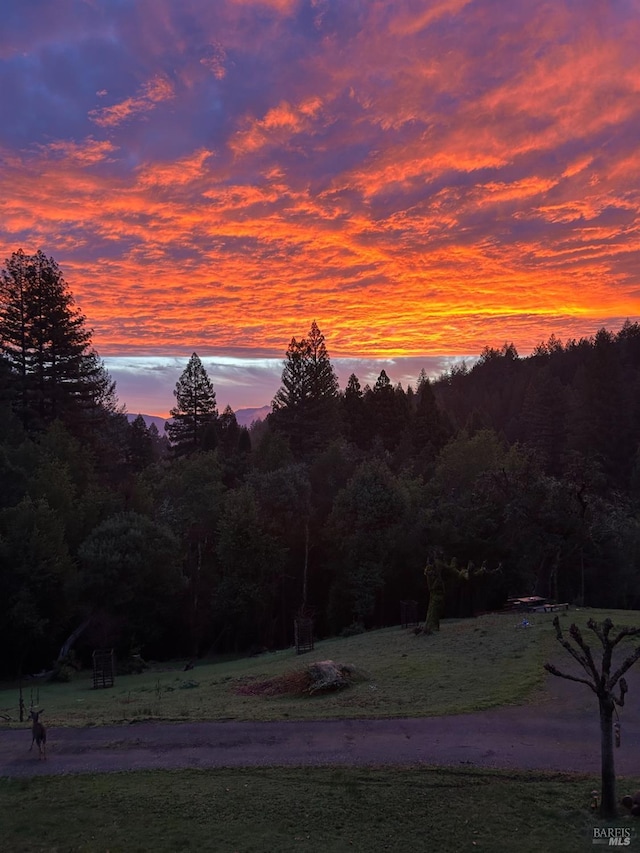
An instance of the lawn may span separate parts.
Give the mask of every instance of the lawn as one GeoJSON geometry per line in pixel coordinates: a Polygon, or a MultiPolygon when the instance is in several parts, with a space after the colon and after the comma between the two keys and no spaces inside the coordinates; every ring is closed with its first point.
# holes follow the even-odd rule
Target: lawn
{"type": "MultiPolygon", "coordinates": [[[[345,851],[487,851],[505,853],[550,850],[561,853],[593,850],[593,828],[603,826],[589,808],[592,790],[601,787],[596,777],[553,773],[492,771],[467,767],[442,769],[412,766],[364,768],[330,767],[132,772],[98,775],[0,779],[0,850],[15,853],[62,851],[152,853],[204,850],[216,853],[341,853],[345,851]]],[[[114,724],[135,720],[248,720],[417,716],[470,712],[495,706],[544,700],[546,675],[541,664],[549,659],[562,667],[568,658],[556,641],[550,613],[526,616],[489,614],[472,620],[445,620],[440,633],[426,638],[396,627],[318,643],[314,652],[299,657],[289,650],[225,662],[201,662],[185,673],[181,664],[155,665],[143,674],[118,677],[112,689],[92,691],[88,672],[67,684],[28,684],[24,697],[44,707],[49,726],[114,724]],[[279,676],[296,674],[312,661],[328,659],[351,664],[367,676],[343,692],[319,696],[271,696],[255,687],[279,676]]],[[[640,613],[582,610],[560,615],[565,629],[574,621],[584,629],[590,616],[600,621],[609,614],[616,625],[640,625],[640,613]]],[[[17,688],[11,684],[0,691],[0,711],[17,722],[17,688]]],[[[629,850],[640,845],[632,818],[620,818],[619,826],[634,833],[629,850]]],[[[640,789],[640,777],[619,781],[619,793],[640,789]]]]}
{"type": "MultiPolygon", "coordinates": [[[[148,719],[174,721],[197,720],[257,720],[408,717],[466,713],[507,704],[519,704],[544,695],[544,661],[550,659],[562,666],[567,656],[555,640],[551,614],[528,614],[526,628],[521,615],[486,615],[473,619],[443,621],[440,633],[430,636],[416,636],[412,631],[395,627],[349,637],[319,641],[314,651],[298,657],[292,649],[224,662],[199,662],[194,669],[184,672],[182,663],[155,665],[140,675],[117,676],[114,688],[93,690],[88,671],[66,684],[40,684],[35,680],[28,682],[23,692],[28,706],[32,701],[45,709],[43,719],[51,726],[117,724],[148,719]],[[364,677],[347,690],[319,696],[297,695],[262,695],[251,688],[282,675],[294,675],[313,661],[327,659],[352,664],[364,677]]],[[[14,684],[0,689],[0,712],[11,719],[8,725],[18,725],[18,691],[14,684]]],[[[599,620],[610,614],[601,611],[583,610],[560,614],[561,622],[566,628],[574,621],[584,627],[590,615],[599,620]]],[[[610,613],[615,625],[640,624],[640,611],[610,613]]]]}
{"type": "MultiPolygon", "coordinates": [[[[592,850],[593,826],[603,826],[589,811],[590,794],[597,780],[587,776],[408,767],[363,769],[321,768],[152,772],[0,781],[0,821],[3,851],[14,853],[53,851],[172,853],[197,850],[215,853],[343,853],[377,853],[381,851],[490,851],[494,853],[532,853],[544,850],[565,853],[592,850]]],[[[640,778],[625,782],[626,790],[640,786],[640,778]]],[[[630,818],[619,820],[620,827],[636,827],[630,818]]]]}

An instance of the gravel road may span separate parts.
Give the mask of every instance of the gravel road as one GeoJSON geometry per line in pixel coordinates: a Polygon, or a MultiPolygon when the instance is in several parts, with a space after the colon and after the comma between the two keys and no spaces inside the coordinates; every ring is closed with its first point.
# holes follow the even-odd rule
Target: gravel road
{"type": "MultiPolygon", "coordinates": [[[[379,765],[432,765],[599,773],[600,766],[597,700],[588,688],[550,676],[545,697],[531,704],[465,715],[404,719],[260,722],[142,723],[120,726],[76,729],[51,727],[48,731],[48,761],[39,761],[36,749],[29,753],[30,731],[25,724],[25,730],[0,729],[0,776],[9,777],[126,771],[130,770],[264,766],[379,765]]],[[[615,750],[616,770],[619,775],[634,775],[640,773],[640,673],[633,671],[628,678],[630,690],[625,707],[620,712],[622,727],[622,747],[615,750]]]]}

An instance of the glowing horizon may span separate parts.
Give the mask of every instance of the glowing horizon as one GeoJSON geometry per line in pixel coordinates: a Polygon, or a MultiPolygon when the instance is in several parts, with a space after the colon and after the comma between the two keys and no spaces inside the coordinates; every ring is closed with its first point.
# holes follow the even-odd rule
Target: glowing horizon
{"type": "MultiPolygon", "coordinates": [[[[172,392],[178,379],[188,362],[188,356],[153,356],[149,357],[136,356],[132,357],[105,357],[105,364],[110,374],[116,380],[120,401],[127,403],[128,412],[167,418],[174,403],[172,392]]],[[[233,357],[205,356],[200,359],[214,386],[218,411],[222,412],[228,404],[234,410],[269,406],[280,384],[283,362],[282,358],[256,358],[246,359],[233,357]]],[[[350,375],[355,372],[363,388],[367,385],[373,386],[383,368],[395,384],[400,383],[405,389],[411,384],[415,389],[420,372],[424,369],[429,376],[435,377],[462,361],[472,364],[475,358],[421,356],[416,358],[386,359],[370,358],[331,358],[341,388],[345,387],[350,375]]]]}
{"type": "Polygon", "coordinates": [[[636,1],[561,0],[505,6],[503,0],[399,0],[395,3],[324,0],[139,0],[135,3],[60,0],[56,2],[7,0],[0,37],[0,82],[4,107],[0,135],[0,260],[19,249],[55,257],[92,329],[97,351],[108,359],[211,357],[281,359],[291,337],[305,335],[313,318],[324,332],[332,359],[443,359],[513,342],[523,355],[554,333],[560,339],[587,337],[603,326],[615,330],[640,313],[639,216],[640,12],[636,1]]]}

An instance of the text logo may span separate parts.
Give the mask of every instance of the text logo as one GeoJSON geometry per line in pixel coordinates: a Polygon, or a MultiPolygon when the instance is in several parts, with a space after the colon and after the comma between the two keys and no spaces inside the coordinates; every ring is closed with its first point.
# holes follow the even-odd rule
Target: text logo
{"type": "Polygon", "coordinates": [[[598,845],[612,847],[629,847],[631,843],[632,832],[631,828],[623,827],[613,828],[615,827],[593,827],[593,834],[592,843],[598,845]]]}

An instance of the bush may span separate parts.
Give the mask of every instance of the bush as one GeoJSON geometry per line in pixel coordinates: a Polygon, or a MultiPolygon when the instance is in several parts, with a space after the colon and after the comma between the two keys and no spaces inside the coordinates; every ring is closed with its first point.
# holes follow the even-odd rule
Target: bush
{"type": "Polygon", "coordinates": [[[343,638],[345,638],[365,633],[365,629],[364,625],[360,622],[355,622],[350,625],[346,627],[341,631],[340,636],[343,638]]]}
{"type": "Polygon", "coordinates": [[[120,675],[139,674],[148,668],[148,664],[144,660],[140,654],[131,654],[128,658],[122,661],[118,661],[117,666],[117,673],[120,675]]]}
{"type": "Polygon", "coordinates": [[[73,667],[63,661],[56,664],[52,672],[50,680],[52,682],[67,683],[71,681],[75,671],[73,667]]]}

